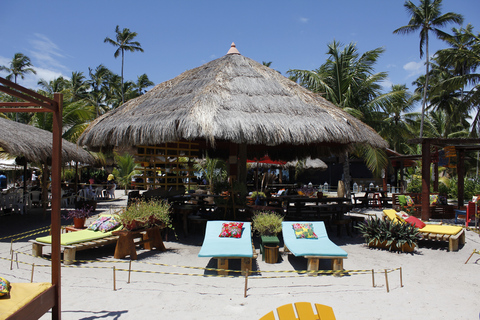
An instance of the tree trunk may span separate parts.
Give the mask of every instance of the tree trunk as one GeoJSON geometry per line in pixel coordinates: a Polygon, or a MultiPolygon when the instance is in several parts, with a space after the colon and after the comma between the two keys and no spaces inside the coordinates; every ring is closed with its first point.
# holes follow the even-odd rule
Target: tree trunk
{"type": "Polygon", "coordinates": [[[429,73],[429,58],[428,31],[426,34],[426,69],[425,82],[423,96],[422,106],[421,121],[420,134],[420,138],[423,138],[423,133],[424,121],[426,102],[426,98],[428,85],[429,73]]]}
{"type": "Polygon", "coordinates": [[[350,186],[351,178],[349,166],[349,155],[347,151],[344,156],[345,158],[343,164],[344,179],[345,189],[345,196],[346,198],[350,198],[351,193],[350,186]]]}

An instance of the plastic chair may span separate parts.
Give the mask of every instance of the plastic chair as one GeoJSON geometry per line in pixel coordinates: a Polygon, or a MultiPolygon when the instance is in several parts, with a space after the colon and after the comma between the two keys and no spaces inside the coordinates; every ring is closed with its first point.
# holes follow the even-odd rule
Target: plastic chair
{"type": "Polygon", "coordinates": [[[109,198],[113,198],[113,199],[115,198],[115,194],[116,184],[112,184],[114,185],[109,189],[104,189],[103,192],[104,197],[108,199],[109,198]]]}
{"type": "MultiPolygon", "coordinates": [[[[315,308],[318,314],[315,314],[310,303],[306,302],[298,302],[294,303],[295,309],[292,304],[287,304],[277,308],[278,320],[313,320],[317,319],[322,320],[334,320],[336,319],[332,308],[328,306],[320,304],[315,304],[315,308]],[[295,314],[295,310],[296,310],[297,315],[295,314]]],[[[273,310],[258,320],[276,320],[275,315],[273,310]]]]}

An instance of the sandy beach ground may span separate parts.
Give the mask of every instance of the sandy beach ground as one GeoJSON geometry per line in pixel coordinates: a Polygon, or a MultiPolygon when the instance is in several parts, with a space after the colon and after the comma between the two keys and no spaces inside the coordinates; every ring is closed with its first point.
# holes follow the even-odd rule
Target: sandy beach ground
{"type": "MultiPolygon", "coordinates": [[[[397,253],[367,248],[358,234],[337,236],[335,229],[327,229],[331,240],[349,253],[344,263],[345,270],[361,270],[342,277],[327,275],[314,277],[301,275],[298,271],[306,269],[307,261],[287,254],[280,248],[280,263],[268,264],[262,261],[260,253],[252,265],[257,274],[249,276],[245,298],[245,277],[232,273],[230,277],[217,277],[215,272],[203,269],[216,267],[215,259],[197,257],[204,237],[199,229],[185,237],[178,231],[178,241],[171,234],[165,244],[167,252],[138,250],[138,260],[132,262],[129,284],[128,273],[129,259],[117,260],[113,258],[114,246],[77,252],[77,260],[88,260],[69,267],[62,267],[62,319],[258,319],[275,308],[285,304],[303,301],[328,305],[332,307],[338,319],[480,319],[480,255],[476,254],[465,264],[474,249],[480,250],[480,236],[472,231],[466,231],[466,244],[457,252],[448,252],[448,242],[423,241],[413,254],[397,253]],[[402,269],[402,287],[398,268],[402,269]],[[372,282],[372,268],[374,272],[375,288],[372,282]],[[385,269],[388,277],[388,293],[385,269]],[[114,266],[116,280],[114,289],[114,266]],[[290,271],[285,273],[267,271],[290,271]]],[[[14,263],[11,271],[10,252],[10,239],[0,239],[0,275],[14,282],[29,282],[32,274],[32,263],[36,264],[33,274],[35,282],[49,282],[51,275],[47,260],[31,256],[32,247],[28,240],[39,236],[35,235],[13,242],[13,248],[20,263],[14,263]]],[[[41,227],[49,223],[36,216],[24,217],[2,216],[0,220],[0,238],[41,227]]],[[[115,201],[99,203],[97,212],[109,212],[126,204],[126,197],[119,191],[115,201]]],[[[330,268],[329,260],[321,261],[320,269],[330,268]]],[[[234,260],[229,268],[239,270],[240,262],[234,260]]],[[[40,319],[50,319],[52,314],[48,313],[40,319]]],[[[258,238],[253,240],[259,253],[258,238]]],[[[381,215],[380,210],[367,211],[381,215]]]]}

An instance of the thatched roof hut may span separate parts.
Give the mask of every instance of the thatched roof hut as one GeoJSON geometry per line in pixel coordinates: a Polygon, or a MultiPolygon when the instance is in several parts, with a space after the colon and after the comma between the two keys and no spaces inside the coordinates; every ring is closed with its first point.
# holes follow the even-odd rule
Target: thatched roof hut
{"type": "MultiPolygon", "coordinates": [[[[24,156],[30,162],[39,162],[46,163],[51,159],[52,153],[52,133],[32,126],[16,122],[2,118],[0,118],[0,146],[3,151],[15,156],[24,156]]],[[[73,143],[63,140],[62,143],[62,162],[74,161],[86,163],[93,163],[94,159],[89,153],[73,143]]]]}
{"type": "Polygon", "coordinates": [[[132,100],[96,119],[85,131],[77,143],[91,148],[142,145],[154,145],[173,141],[186,140],[203,142],[203,147],[219,150],[231,143],[248,145],[248,157],[260,157],[266,154],[273,158],[288,160],[308,156],[316,157],[346,151],[354,144],[368,144],[374,147],[384,148],[388,145],[374,130],[357,119],[338,108],[317,94],[313,93],[278,73],[278,72],[240,54],[233,45],[227,55],[181,74],[175,78],[157,85],[145,94],[132,100]]]}

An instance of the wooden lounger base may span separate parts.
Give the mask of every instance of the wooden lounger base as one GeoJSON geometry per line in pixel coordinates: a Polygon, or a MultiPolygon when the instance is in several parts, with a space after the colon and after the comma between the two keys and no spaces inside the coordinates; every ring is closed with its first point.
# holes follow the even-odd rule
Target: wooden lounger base
{"type": "MultiPolygon", "coordinates": [[[[118,236],[110,236],[105,238],[104,238],[76,244],[61,246],[61,250],[62,250],[64,254],[63,258],[65,259],[63,261],[65,265],[69,265],[73,264],[75,260],[76,252],[79,251],[104,246],[110,244],[116,243],[118,239],[118,236]]],[[[42,256],[43,246],[50,246],[51,244],[40,242],[33,240],[29,240],[32,244],[32,254],[37,257],[42,256]]]]}
{"type": "Polygon", "coordinates": [[[221,257],[215,257],[216,260],[217,258],[217,263],[218,275],[228,275],[229,263],[229,259],[241,259],[241,273],[242,275],[246,275],[247,270],[251,271],[252,269],[252,258],[238,257],[227,257],[229,258],[221,257]]]}
{"type": "Polygon", "coordinates": [[[55,306],[55,286],[53,285],[38,295],[18,310],[13,314],[9,316],[6,320],[29,320],[38,319],[43,316],[46,312],[55,306]]]}
{"type": "MultiPolygon", "coordinates": [[[[331,261],[331,269],[334,271],[339,271],[344,270],[343,267],[343,259],[347,259],[343,257],[321,256],[306,256],[304,257],[308,259],[307,262],[307,270],[310,271],[318,271],[319,269],[319,260],[322,259],[330,259],[331,261]]],[[[318,274],[314,273],[309,274],[315,276],[318,274]]]]}
{"type": "Polygon", "coordinates": [[[444,241],[448,241],[449,245],[448,250],[451,251],[458,251],[460,243],[461,245],[465,244],[465,229],[461,229],[463,230],[454,235],[439,234],[433,233],[421,233],[421,239],[431,240],[444,241]]]}

